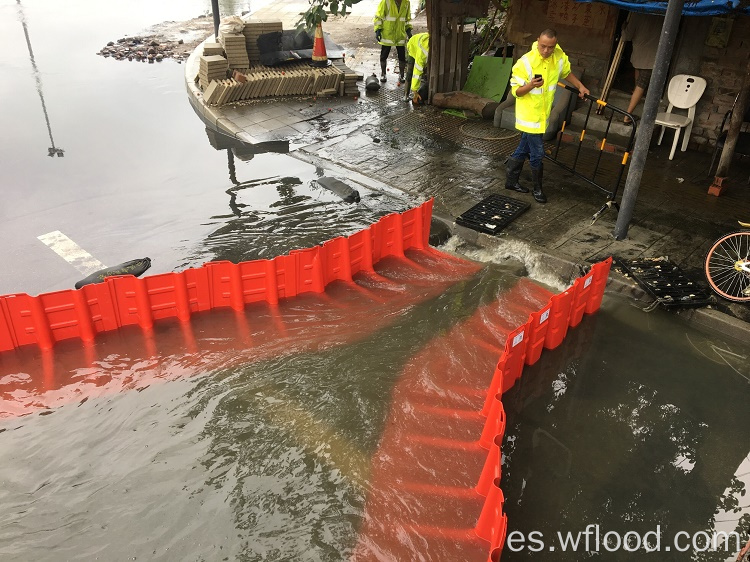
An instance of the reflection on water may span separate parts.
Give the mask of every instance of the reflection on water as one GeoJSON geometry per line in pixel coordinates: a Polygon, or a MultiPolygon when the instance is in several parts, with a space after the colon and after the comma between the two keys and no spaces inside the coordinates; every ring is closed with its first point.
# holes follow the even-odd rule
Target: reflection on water
{"type": "MultiPolygon", "coordinates": [[[[92,347],[60,346],[50,366],[42,353],[23,350],[17,364],[1,355],[0,388],[4,402],[26,403],[30,415],[0,421],[0,557],[10,560],[57,560],[71,557],[276,560],[348,560],[362,536],[366,502],[378,497],[387,505],[402,501],[379,465],[410,454],[387,449],[383,436],[396,431],[413,410],[388,413],[406,395],[438,388],[427,380],[483,371],[494,355],[491,345],[477,353],[478,320],[491,329],[519,322],[510,303],[496,319],[481,308],[497,298],[519,302],[512,289],[517,280],[493,264],[475,275],[414,255],[412,266],[393,259],[381,264],[381,277],[362,278],[357,287],[337,282],[324,294],[293,299],[277,307],[249,306],[243,315],[223,310],[195,316],[187,333],[179,323],[158,323],[151,338],[136,330],[105,335],[92,347]]],[[[600,313],[583,321],[557,351],[546,351],[538,364],[528,369],[504,399],[508,419],[502,481],[511,530],[540,531],[548,536],[598,523],[604,530],[665,531],[732,530],[747,519],[747,367],[710,361],[704,355],[714,348],[742,357],[747,349],[685,328],[669,314],[645,314],[609,297],[600,313]],[[659,357],[644,369],[643,357],[659,357]]],[[[425,427],[425,431],[467,439],[464,421],[425,427]]],[[[414,536],[411,559],[434,560],[414,536]]],[[[503,560],[528,559],[528,554],[505,551],[503,560]]],[[[548,560],[581,560],[558,552],[548,560]]],[[[455,466],[476,465],[471,455],[455,466]]],[[[721,560],[714,552],[695,559],[721,560]]],[[[445,406],[446,394],[434,406],[445,406]]]]}
{"type": "MultiPolygon", "coordinates": [[[[741,531],[745,541],[750,520],[746,490],[750,473],[748,430],[750,426],[748,364],[731,366],[706,352],[719,347],[725,355],[747,357],[748,349],[735,343],[722,343],[681,325],[667,313],[645,314],[620,299],[605,299],[604,308],[582,329],[591,331],[578,358],[571,362],[563,356],[575,342],[567,342],[565,349],[545,352],[540,363],[526,370],[520,384],[504,396],[508,419],[503,480],[510,531],[539,531],[550,541],[558,531],[585,531],[587,525],[599,524],[603,534],[609,531],[646,533],[660,525],[667,545],[677,532],[741,531]]],[[[658,560],[726,560],[731,553],[659,554],[658,560]]],[[[558,552],[536,554],[534,560],[581,560],[591,555],[558,552]]],[[[504,553],[503,560],[527,560],[530,552],[504,553]]],[[[610,560],[637,560],[639,555],[605,553],[610,560]]]]}

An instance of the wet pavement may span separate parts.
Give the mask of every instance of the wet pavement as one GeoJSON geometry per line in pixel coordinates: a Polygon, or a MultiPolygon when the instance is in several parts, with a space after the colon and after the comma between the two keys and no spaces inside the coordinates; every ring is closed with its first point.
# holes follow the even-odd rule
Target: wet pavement
{"type": "MultiPolygon", "coordinates": [[[[610,255],[626,258],[667,256],[702,282],[703,257],[711,244],[723,234],[737,229],[737,221],[750,218],[750,162],[735,160],[730,171],[730,189],[719,197],[708,195],[710,154],[693,151],[679,152],[669,161],[669,141],[657,147],[654,134],[627,240],[615,241],[612,234],[616,220],[615,210],[608,210],[592,225],[592,216],[605,203],[606,195],[549,161],[545,165],[544,185],[549,201],[546,205],[536,204],[531,196],[504,190],[504,161],[519,141],[517,132],[493,127],[491,122],[456,117],[431,106],[415,108],[402,101],[402,87],[396,86],[392,54],[389,60],[390,80],[376,93],[365,93],[363,81],[358,82],[361,95],[355,98],[279,98],[208,108],[215,125],[248,141],[289,140],[290,154],[305,161],[334,164],[422,198],[435,197],[435,214],[449,222],[489,194],[498,193],[531,203],[530,209],[494,238],[460,228],[454,230],[474,244],[514,248],[519,241],[568,263],[589,263],[610,255]]],[[[377,70],[378,50],[372,45],[344,45],[347,66],[366,76],[377,70]]],[[[614,186],[624,147],[617,147],[613,153],[604,153],[597,179],[605,187],[614,186]]],[[[260,19],[277,17],[288,29],[301,2],[260,9],[254,16],[260,19]]],[[[361,16],[374,9],[370,1],[356,5],[346,25],[370,29],[370,20],[361,16]]],[[[738,318],[750,320],[747,306],[717,301],[716,308],[738,318]]],[[[591,171],[599,153],[587,142],[581,150],[580,161],[591,171]]],[[[577,142],[562,144],[560,160],[571,161],[577,150],[577,142]]],[[[337,19],[325,25],[335,41],[342,22],[337,19]]],[[[186,79],[190,88],[191,65],[197,62],[188,60],[186,79]]],[[[526,165],[521,182],[531,183],[530,173],[526,165]]],[[[200,98],[197,94],[191,101],[200,108],[200,98]]],[[[417,18],[415,29],[424,24],[417,18]]],[[[623,175],[619,193],[626,183],[623,175]]]]}

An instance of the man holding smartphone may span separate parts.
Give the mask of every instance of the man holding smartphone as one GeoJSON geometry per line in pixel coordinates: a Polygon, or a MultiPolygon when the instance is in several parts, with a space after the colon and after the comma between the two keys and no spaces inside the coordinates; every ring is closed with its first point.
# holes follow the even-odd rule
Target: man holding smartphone
{"type": "Polygon", "coordinates": [[[506,188],[528,194],[528,189],[518,182],[525,158],[529,158],[533,181],[533,198],[540,203],[546,203],[547,200],[542,188],[544,151],[543,144],[543,135],[546,130],[558,81],[564,78],[579,90],[579,95],[582,99],[589,91],[571,71],[568,57],[557,43],[556,31],[552,29],[545,29],[533,44],[530,51],[519,58],[512,68],[511,91],[516,100],[515,111],[516,127],[522,134],[519,145],[508,160],[507,169],[506,188]]]}

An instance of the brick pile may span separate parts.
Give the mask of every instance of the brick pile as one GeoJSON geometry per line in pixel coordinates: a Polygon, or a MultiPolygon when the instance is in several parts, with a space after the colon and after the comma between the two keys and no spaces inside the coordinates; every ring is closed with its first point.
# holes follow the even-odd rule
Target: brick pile
{"type": "Polygon", "coordinates": [[[220,32],[219,37],[219,41],[223,47],[227,58],[229,69],[248,68],[250,64],[246,47],[246,43],[244,35],[240,33],[226,33],[220,32]]]}
{"type": "Polygon", "coordinates": [[[249,57],[250,65],[259,63],[260,59],[260,54],[257,43],[258,36],[268,33],[284,31],[281,20],[267,20],[251,19],[246,22],[242,33],[245,39],[247,52],[249,57]]]}
{"type": "Polygon", "coordinates": [[[199,80],[200,88],[204,90],[213,82],[223,79],[227,77],[228,66],[227,59],[219,55],[203,55],[200,57],[199,80]]]}
{"type": "Polygon", "coordinates": [[[207,56],[211,56],[216,55],[223,56],[224,53],[222,45],[219,43],[203,43],[203,55],[207,56]]]}
{"type": "MultiPolygon", "coordinates": [[[[344,65],[345,70],[335,65],[325,68],[315,68],[304,62],[287,64],[279,68],[256,66],[247,69],[234,71],[231,78],[211,82],[204,92],[204,100],[207,105],[222,105],[243,100],[294,95],[334,95],[342,91],[340,87],[346,84],[347,73],[358,76],[344,65]]],[[[354,87],[356,90],[356,79],[354,87]]],[[[355,95],[359,93],[358,88],[355,95]]]]}

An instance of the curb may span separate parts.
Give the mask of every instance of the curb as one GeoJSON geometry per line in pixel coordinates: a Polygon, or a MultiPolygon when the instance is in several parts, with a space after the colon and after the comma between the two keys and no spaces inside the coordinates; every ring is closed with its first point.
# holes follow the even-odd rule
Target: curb
{"type": "MultiPolygon", "coordinates": [[[[582,268],[591,265],[561,253],[553,255],[548,253],[543,249],[520,239],[509,237],[499,238],[463,227],[455,223],[455,217],[433,216],[439,220],[449,225],[452,233],[467,242],[482,248],[497,248],[505,242],[512,242],[526,245],[535,253],[543,257],[544,262],[563,280],[568,284],[580,274],[582,268]]],[[[688,308],[676,311],[676,315],[689,325],[743,342],[750,340],[750,323],[720,311],[708,308],[688,308]]],[[[632,280],[617,272],[613,267],[608,279],[605,293],[622,295],[645,304],[654,303],[653,299],[632,280]]]]}

